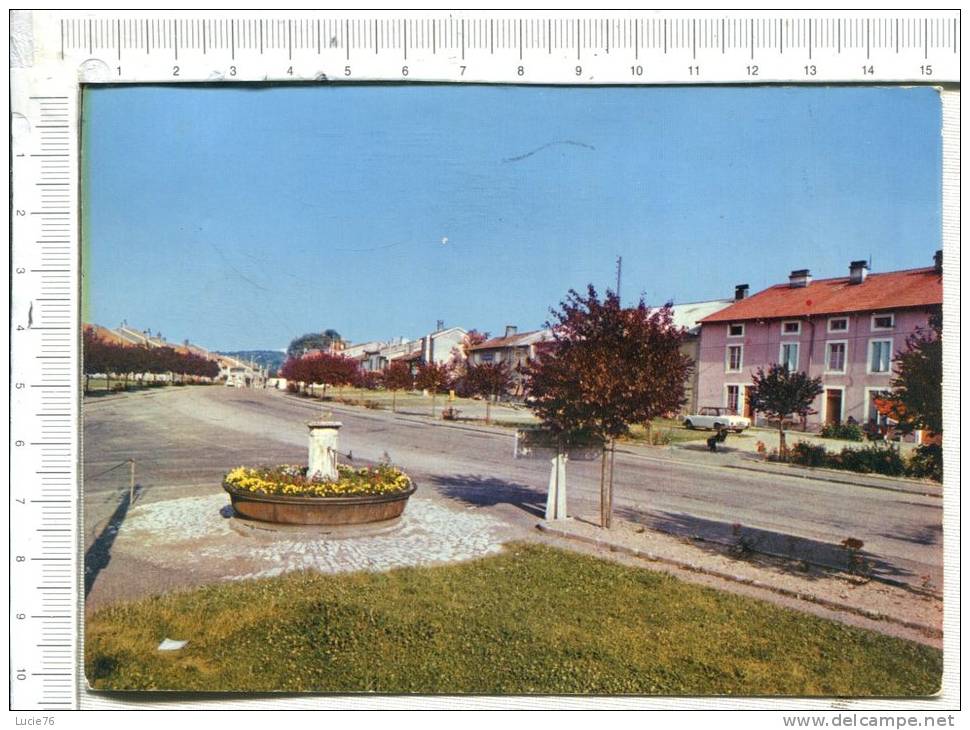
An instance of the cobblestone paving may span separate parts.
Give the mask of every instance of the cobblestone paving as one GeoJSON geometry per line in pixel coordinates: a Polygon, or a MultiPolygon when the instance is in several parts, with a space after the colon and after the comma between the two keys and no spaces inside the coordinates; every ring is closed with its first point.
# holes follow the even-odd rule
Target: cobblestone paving
{"type": "Polygon", "coordinates": [[[276,532],[235,527],[228,517],[228,498],[218,494],[157,502],[134,507],[118,535],[114,550],[171,570],[190,570],[202,568],[227,580],[270,577],[293,571],[310,570],[328,573],[359,571],[384,571],[400,567],[426,565],[474,559],[500,551],[503,542],[513,537],[507,524],[474,508],[451,509],[426,499],[412,497],[397,528],[382,534],[354,537],[326,537],[307,531],[276,532]]]}

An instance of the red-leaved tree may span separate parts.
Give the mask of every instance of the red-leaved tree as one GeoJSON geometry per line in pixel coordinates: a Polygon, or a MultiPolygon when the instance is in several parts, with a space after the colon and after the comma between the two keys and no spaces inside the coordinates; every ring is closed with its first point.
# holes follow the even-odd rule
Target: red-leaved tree
{"type": "Polygon", "coordinates": [[[566,439],[573,433],[588,433],[603,441],[601,477],[601,526],[610,527],[612,508],[612,471],[606,480],[607,452],[612,453],[614,439],[628,433],[632,424],[645,423],[679,408],[685,401],[685,384],[694,364],[680,349],[686,335],[686,329],[674,326],[671,305],[650,309],[641,298],[636,307],[623,308],[617,296],[608,290],[602,302],[591,284],[585,296],[572,289],[546,326],[552,328],[554,341],[525,370],[526,384],[534,412],[552,432],[566,439]]]}
{"type": "Polygon", "coordinates": [[[432,418],[435,417],[436,394],[447,390],[452,381],[452,375],[450,367],[446,364],[431,363],[422,363],[418,366],[418,370],[415,381],[417,387],[430,391],[432,398],[432,418]]]}
{"type": "Polygon", "coordinates": [[[512,385],[513,379],[512,372],[507,363],[503,362],[494,363],[467,364],[464,377],[464,387],[470,394],[483,396],[486,403],[486,423],[490,423],[490,409],[492,401],[497,398],[508,394],[512,385]]]}
{"type": "Polygon", "coordinates": [[[290,380],[307,385],[321,384],[324,388],[324,397],[328,386],[343,386],[353,384],[359,379],[359,364],[355,359],[323,352],[301,357],[291,358],[286,361],[281,369],[282,376],[290,380]]]}
{"type": "Polygon", "coordinates": [[[392,392],[392,412],[396,412],[396,396],[398,391],[408,391],[414,389],[414,375],[409,364],[400,360],[396,360],[391,362],[384,371],[383,382],[384,387],[392,392]]]}

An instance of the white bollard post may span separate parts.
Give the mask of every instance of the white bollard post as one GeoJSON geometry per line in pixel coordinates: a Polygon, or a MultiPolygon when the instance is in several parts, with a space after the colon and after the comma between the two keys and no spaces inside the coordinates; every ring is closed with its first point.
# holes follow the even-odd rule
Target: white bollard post
{"type": "Polygon", "coordinates": [[[335,421],[318,421],[308,423],[309,433],[309,444],[308,477],[318,476],[323,479],[336,480],[338,476],[337,468],[338,434],[342,423],[335,421]]]}
{"type": "Polygon", "coordinates": [[[545,517],[546,520],[561,520],[567,518],[567,501],[565,467],[567,458],[565,454],[561,453],[551,460],[551,469],[545,517]]]}

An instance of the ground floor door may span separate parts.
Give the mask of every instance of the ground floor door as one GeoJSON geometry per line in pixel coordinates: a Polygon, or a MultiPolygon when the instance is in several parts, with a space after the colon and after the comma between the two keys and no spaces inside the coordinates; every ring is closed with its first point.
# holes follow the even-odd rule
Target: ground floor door
{"type": "Polygon", "coordinates": [[[843,391],[840,389],[826,389],[825,396],[826,401],[825,416],[825,422],[828,424],[834,424],[841,423],[843,410],[843,391]]]}
{"type": "Polygon", "coordinates": [[[754,411],[751,402],[751,395],[754,389],[752,385],[746,385],[744,393],[744,407],[743,416],[750,419],[753,424],[754,418],[754,411]]]}

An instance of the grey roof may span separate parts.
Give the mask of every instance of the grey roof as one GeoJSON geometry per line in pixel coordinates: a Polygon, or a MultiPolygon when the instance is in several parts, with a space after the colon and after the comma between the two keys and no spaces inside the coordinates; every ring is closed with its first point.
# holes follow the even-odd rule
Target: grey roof
{"type": "Polygon", "coordinates": [[[692,335],[700,331],[698,321],[733,304],[734,299],[718,299],[706,301],[676,304],[672,308],[674,325],[681,327],[686,327],[692,335]]]}

